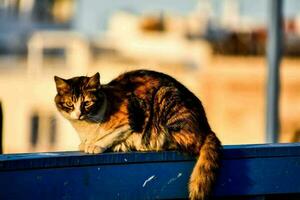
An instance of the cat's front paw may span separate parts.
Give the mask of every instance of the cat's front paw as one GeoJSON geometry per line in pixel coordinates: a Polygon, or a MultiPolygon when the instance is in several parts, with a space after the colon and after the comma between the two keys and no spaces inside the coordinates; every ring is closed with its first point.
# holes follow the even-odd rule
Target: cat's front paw
{"type": "Polygon", "coordinates": [[[97,154],[101,153],[105,151],[105,149],[99,146],[92,144],[85,144],[84,152],[86,153],[93,154],[97,154]]]}

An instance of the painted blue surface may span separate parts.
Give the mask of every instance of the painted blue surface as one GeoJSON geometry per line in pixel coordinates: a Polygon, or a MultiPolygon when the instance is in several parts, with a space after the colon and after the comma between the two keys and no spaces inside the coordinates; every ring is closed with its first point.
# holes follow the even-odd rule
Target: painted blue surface
{"type": "MultiPolygon", "coordinates": [[[[158,152],[106,153],[98,155],[88,155],[77,152],[59,152],[55,153],[19,154],[0,155],[0,199],[163,199],[186,198],[188,179],[195,161],[192,157],[175,152],[158,152]]],[[[214,190],[214,196],[219,197],[242,196],[262,196],[270,194],[300,194],[300,144],[277,144],[224,146],[222,165],[217,183],[214,190]]]]}

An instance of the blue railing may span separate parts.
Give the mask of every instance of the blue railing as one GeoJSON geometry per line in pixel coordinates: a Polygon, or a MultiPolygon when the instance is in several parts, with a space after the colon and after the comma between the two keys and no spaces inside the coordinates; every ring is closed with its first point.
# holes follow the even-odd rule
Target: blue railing
{"type": "MultiPolygon", "coordinates": [[[[0,155],[0,199],[101,199],[165,199],[188,198],[187,188],[188,179],[195,162],[195,158],[176,152],[158,152],[107,153],[96,155],[88,155],[77,152],[57,152],[53,153],[11,154],[0,155]]],[[[300,143],[293,144],[273,144],[224,146],[222,165],[213,196],[217,198],[224,197],[237,199],[263,199],[271,195],[276,196],[280,195],[294,197],[300,194],[300,143]]]]}

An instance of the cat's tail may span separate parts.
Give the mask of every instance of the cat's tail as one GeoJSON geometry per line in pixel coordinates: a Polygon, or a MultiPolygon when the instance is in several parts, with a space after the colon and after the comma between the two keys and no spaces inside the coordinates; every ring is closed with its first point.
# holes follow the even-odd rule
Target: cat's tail
{"type": "Polygon", "coordinates": [[[220,163],[220,156],[221,144],[217,137],[216,137],[215,133],[212,132],[207,135],[199,153],[199,157],[195,165],[189,181],[189,196],[191,200],[207,200],[211,193],[212,188],[214,184],[216,177],[216,173],[219,167],[220,163]]]}

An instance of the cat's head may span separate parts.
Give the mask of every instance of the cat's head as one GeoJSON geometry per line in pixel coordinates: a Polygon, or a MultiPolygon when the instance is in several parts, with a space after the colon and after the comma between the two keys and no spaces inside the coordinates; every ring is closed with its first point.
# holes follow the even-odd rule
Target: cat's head
{"type": "Polygon", "coordinates": [[[100,122],[103,118],[104,113],[106,105],[106,100],[104,95],[101,89],[100,81],[100,77],[99,73],[94,74],[96,75],[90,77],[84,76],[76,77],[69,79],[65,79],[55,76],[54,79],[56,84],[57,94],[55,97],[55,101],[57,109],[61,112],[64,117],[70,120],[84,120],[92,122],[100,122]]]}

